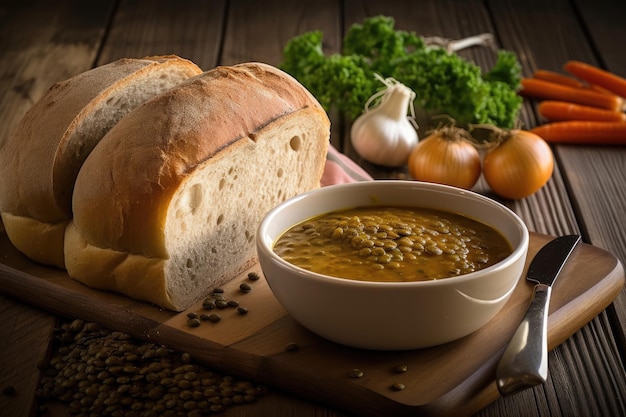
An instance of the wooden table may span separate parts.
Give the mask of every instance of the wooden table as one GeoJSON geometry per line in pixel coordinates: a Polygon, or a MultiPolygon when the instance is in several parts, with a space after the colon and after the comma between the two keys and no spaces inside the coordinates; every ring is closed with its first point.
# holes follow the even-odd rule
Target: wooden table
{"type": "MultiPolygon", "coordinates": [[[[529,0],[403,1],[325,0],[279,1],[218,0],[162,1],[99,0],[90,2],[29,0],[19,1],[0,1],[0,145],[27,109],[55,82],[119,58],[172,53],[192,60],[204,69],[247,61],[263,61],[278,66],[283,46],[291,37],[313,29],[323,30],[326,52],[337,52],[346,27],[369,16],[384,14],[395,18],[397,28],[415,31],[418,35],[458,38],[485,32],[493,32],[500,46],[518,53],[525,76],[540,68],[559,71],[566,60],[575,59],[599,65],[626,77],[626,54],[622,51],[626,35],[626,4],[608,0],[529,0]]],[[[623,290],[615,301],[605,310],[550,353],[548,383],[510,397],[499,398],[476,414],[482,416],[626,416],[626,295],[623,290]]],[[[518,201],[502,201],[522,217],[531,231],[551,235],[581,233],[585,242],[614,254],[624,264],[626,257],[626,147],[578,146],[555,146],[557,165],[550,183],[536,194],[518,201]]],[[[0,387],[15,386],[16,395],[0,394],[0,415],[31,416],[38,379],[37,363],[44,356],[58,317],[11,297],[0,295],[0,387]]],[[[348,414],[287,393],[273,392],[254,404],[231,408],[222,414],[230,416],[258,415],[339,416],[348,414]]],[[[361,163],[346,139],[350,124],[333,114],[332,144],[361,163]]],[[[539,123],[535,103],[526,101],[520,118],[526,127],[539,123]]],[[[407,177],[404,171],[382,170],[362,162],[375,178],[407,177]]],[[[482,65],[490,65],[493,57],[476,48],[462,53],[482,65]]]]}

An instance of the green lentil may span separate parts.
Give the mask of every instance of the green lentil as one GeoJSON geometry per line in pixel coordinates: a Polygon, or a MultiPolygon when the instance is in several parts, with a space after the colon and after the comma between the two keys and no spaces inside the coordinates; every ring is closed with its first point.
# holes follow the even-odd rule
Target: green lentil
{"type": "Polygon", "coordinates": [[[221,316],[217,314],[213,313],[209,315],[208,320],[214,323],[216,323],[220,321],[221,320],[221,316]]]}
{"type": "Polygon", "coordinates": [[[394,368],[394,372],[399,373],[403,373],[408,371],[408,366],[404,364],[400,365],[398,365],[394,368]]]}
{"type": "Polygon", "coordinates": [[[396,382],[392,384],[391,387],[393,390],[398,391],[404,390],[407,387],[402,383],[396,382]]]}
{"type": "Polygon", "coordinates": [[[200,320],[197,318],[191,318],[187,320],[187,325],[190,327],[196,327],[200,326],[200,320]]]}
{"type": "Polygon", "coordinates": [[[222,301],[226,299],[223,293],[214,293],[210,296],[217,302],[218,301],[222,301]]]}
{"type": "Polygon", "coordinates": [[[355,368],[350,370],[349,375],[352,378],[361,378],[364,376],[364,372],[361,370],[357,368],[355,368]]]}

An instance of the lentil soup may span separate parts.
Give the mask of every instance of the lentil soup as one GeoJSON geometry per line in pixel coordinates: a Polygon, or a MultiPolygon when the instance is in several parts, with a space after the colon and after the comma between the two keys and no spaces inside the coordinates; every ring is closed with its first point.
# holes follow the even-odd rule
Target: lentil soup
{"type": "Polygon", "coordinates": [[[395,282],[432,280],[457,276],[483,269],[500,261],[512,253],[512,247],[505,237],[491,226],[458,214],[440,210],[412,207],[389,207],[367,206],[332,212],[306,220],[284,232],[276,241],[273,250],[286,261],[305,269],[326,275],[354,280],[395,282]]]}

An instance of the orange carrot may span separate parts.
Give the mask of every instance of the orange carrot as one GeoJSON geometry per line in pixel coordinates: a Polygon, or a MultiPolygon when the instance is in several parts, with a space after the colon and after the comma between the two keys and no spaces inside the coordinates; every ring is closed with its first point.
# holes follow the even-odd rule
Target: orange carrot
{"type": "Polygon", "coordinates": [[[571,60],[564,65],[565,70],[579,78],[586,81],[590,84],[599,86],[621,97],[626,97],[626,78],[621,77],[611,72],[602,69],[596,66],[579,61],[571,60]]]}
{"type": "Polygon", "coordinates": [[[592,90],[606,94],[612,95],[616,95],[615,94],[604,88],[597,85],[589,85],[588,89],[589,88],[592,89],[592,90]]]}
{"type": "Polygon", "coordinates": [[[539,114],[551,121],[581,120],[594,121],[626,122],[626,113],[619,111],[608,110],[590,106],[581,105],[569,102],[561,101],[546,100],[539,103],[538,108],[539,114]]]}
{"type": "Polygon", "coordinates": [[[623,99],[615,95],[601,93],[587,88],[581,88],[571,87],[547,81],[531,78],[522,78],[520,94],[531,97],[542,99],[547,99],[565,101],[617,111],[622,110],[623,99]]]}
{"type": "Polygon", "coordinates": [[[572,77],[559,73],[552,71],[541,69],[537,69],[533,74],[534,78],[569,86],[572,87],[584,87],[584,84],[578,80],[572,77]]]}
{"type": "Polygon", "coordinates": [[[530,130],[548,142],[553,143],[584,144],[589,145],[626,145],[626,123],[622,122],[590,121],[562,121],[544,124],[530,130]]]}

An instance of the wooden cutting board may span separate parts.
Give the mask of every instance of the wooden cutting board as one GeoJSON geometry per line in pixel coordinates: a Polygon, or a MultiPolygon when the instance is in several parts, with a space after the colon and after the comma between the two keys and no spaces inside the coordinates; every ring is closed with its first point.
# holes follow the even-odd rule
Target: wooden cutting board
{"type": "MultiPolygon", "coordinates": [[[[187,326],[187,312],[203,312],[201,303],[181,313],[175,313],[119,295],[90,289],[68,277],[65,271],[36,264],[21,255],[1,232],[0,237],[0,291],[30,304],[69,318],[82,318],[190,353],[197,359],[221,371],[252,379],[355,414],[367,416],[393,415],[456,416],[471,415],[496,399],[495,368],[501,353],[524,314],[532,293],[532,286],[522,278],[511,298],[500,313],[480,330],[460,340],[436,347],[402,352],[376,352],[345,347],[325,340],[304,329],[288,315],[273,296],[264,279],[249,281],[247,274],[252,271],[262,273],[257,265],[224,285],[226,299],[236,300],[250,311],[245,315],[238,314],[235,308],[220,310],[222,318],[217,324],[203,321],[199,327],[187,326]],[[240,292],[239,285],[245,281],[253,288],[249,293],[240,292]],[[364,374],[362,378],[351,378],[350,370],[359,368],[364,374]],[[402,383],[407,388],[399,391],[392,389],[393,383],[402,383]],[[407,365],[407,371],[399,374],[393,370],[400,365],[407,365]],[[296,343],[298,350],[287,349],[287,345],[296,343]]],[[[554,286],[549,319],[549,349],[557,346],[601,312],[617,295],[624,284],[624,269],[618,259],[604,250],[582,243],[576,249],[554,286]]],[[[528,260],[553,237],[531,233],[528,260]]]]}

